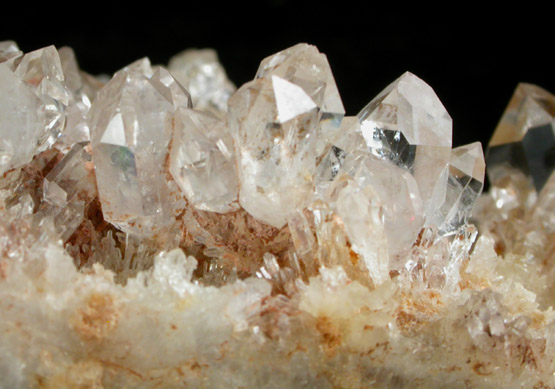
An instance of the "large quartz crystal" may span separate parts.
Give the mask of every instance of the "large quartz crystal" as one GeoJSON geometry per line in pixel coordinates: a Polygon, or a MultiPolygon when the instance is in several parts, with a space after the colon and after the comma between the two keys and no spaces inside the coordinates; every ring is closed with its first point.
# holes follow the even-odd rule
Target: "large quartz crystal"
{"type": "Polygon", "coordinates": [[[266,223],[279,228],[285,224],[288,216],[297,208],[305,206],[310,202],[315,184],[316,162],[323,152],[326,141],[337,133],[344,111],[327,59],[313,46],[299,44],[263,60],[257,73],[257,78],[241,87],[229,102],[229,120],[238,159],[240,188],[239,201],[242,207],[255,217],[266,223]]]}
{"type": "Polygon", "coordinates": [[[91,142],[100,199],[104,217],[109,221],[126,231],[132,231],[140,235],[150,236],[161,228],[172,223],[174,217],[170,195],[164,168],[168,154],[168,148],[173,132],[173,114],[178,107],[190,107],[190,99],[188,94],[164,68],[154,70],[147,59],[143,59],[116,73],[111,81],[100,91],[91,108],[88,119],[91,133],[91,142]]]}
{"type": "Polygon", "coordinates": [[[12,42],[3,42],[0,51],[0,100],[1,112],[0,119],[0,173],[22,165],[29,162],[34,155],[52,146],[60,136],[64,128],[65,120],[65,115],[64,111],[69,102],[69,93],[64,84],[64,77],[60,60],[57,50],[51,46],[28,53],[24,55],[18,51],[17,46],[12,42]]]}
{"type": "Polygon", "coordinates": [[[187,51],[170,61],[171,72],[142,58],[116,73],[109,81],[82,72],[71,49],[47,47],[24,55],[14,42],[0,42],[0,388],[222,387],[239,388],[555,388],[555,175],[553,171],[553,95],[529,84],[520,84],[488,147],[490,190],[482,195],[485,165],[480,143],[451,148],[451,119],[429,85],[407,72],[370,102],[358,116],[343,117],[344,111],[327,59],[313,46],[300,44],[263,59],[255,79],[234,91],[213,51],[187,51]]]}
{"type": "Polygon", "coordinates": [[[429,218],[433,215],[435,207],[443,202],[445,198],[451,150],[452,128],[452,120],[431,87],[414,75],[407,72],[381,92],[358,115],[362,133],[368,147],[373,154],[408,171],[415,177],[424,206],[425,214],[429,218]]]}

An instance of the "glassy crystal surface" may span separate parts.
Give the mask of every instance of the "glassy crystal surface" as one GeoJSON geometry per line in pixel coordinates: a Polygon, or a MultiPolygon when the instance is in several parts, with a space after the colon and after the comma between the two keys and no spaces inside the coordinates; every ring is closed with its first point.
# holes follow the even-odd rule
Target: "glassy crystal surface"
{"type": "Polygon", "coordinates": [[[23,55],[23,52],[19,50],[19,48],[14,41],[0,41],[0,63],[3,63],[13,70],[15,66],[16,61],[23,55]]]}
{"type": "MultiPolygon", "coordinates": [[[[37,152],[45,129],[44,104],[36,89],[14,73],[23,57],[13,42],[0,43],[0,146],[12,145],[16,152],[0,158],[2,169],[19,157],[18,165],[0,173],[0,388],[106,387],[359,388],[555,388],[555,260],[555,174],[551,174],[539,191],[532,184],[533,171],[545,167],[529,162],[547,151],[549,128],[531,142],[521,141],[528,170],[513,168],[478,199],[471,225],[467,219],[483,184],[484,162],[479,143],[451,149],[446,167],[430,183],[427,211],[415,165],[438,161],[430,150],[444,149],[431,126],[440,110],[437,99],[424,83],[405,74],[371,112],[374,123],[389,127],[373,136],[358,117],[347,117],[336,127],[342,113],[333,108],[334,84],[330,101],[324,103],[330,75],[326,59],[311,46],[301,44],[264,60],[257,79],[243,87],[230,101],[230,121],[191,107],[189,95],[164,68],[153,67],[144,59],[122,70],[97,93],[104,81],[81,72],[71,49],[59,50],[64,86],[69,93],[63,134],[43,151],[37,152]],[[92,146],[79,140],[84,114],[91,129],[92,146]],[[238,187],[246,182],[242,205],[250,211],[236,205],[238,187]],[[266,223],[270,219],[277,225],[282,216],[288,224],[280,229],[266,223]]],[[[552,122],[537,122],[536,129],[552,122]]]]}
{"type": "Polygon", "coordinates": [[[262,61],[256,79],[242,86],[229,101],[229,125],[234,137],[239,169],[240,193],[239,201],[242,207],[255,217],[275,227],[282,227],[286,222],[287,218],[295,209],[304,207],[310,200],[314,186],[317,159],[324,153],[328,138],[338,130],[344,112],[327,59],[312,46],[301,44],[276,54],[262,61]]]}
{"type": "Polygon", "coordinates": [[[393,263],[407,252],[414,242],[423,226],[425,221],[422,201],[420,197],[418,186],[413,176],[405,170],[380,159],[370,154],[364,153],[355,153],[348,156],[343,167],[357,182],[360,187],[371,190],[373,203],[380,207],[383,220],[384,228],[390,261],[393,263]]]}
{"type": "Polygon", "coordinates": [[[384,226],[384,212],[378,195],[370,185],[362,186],[347,176],[339,179],[333,184],[334,199],[332,208],[341,219],[353,250],[360,255],[375,285],[383,283],[389,276],[388,238],[384,226]]]}
{"type": "Polygon", "coordinates": [[[59,55],[54,46],[49,46],[44,48],[25,54],[17,66],[14,72],[37,96],[41,100],[45,123],[43,132],[39,136],[38,152],[44,151],[57,141],[64,129],[65,123],[65,109],[69,103],[70,93],[64,84],[64,75],[59,55]]]}
{"type": "Polygon", "coordinates": [[[48,174],[44,179],[43,190],[43,197],[44,201],[39,210],[40,217],[49,216],[54,218],[56,228],[62,241],[66,241],[73,233],[85,218],[84,211],[86,206],[92,202],[97,196],[96,184],[89,142],[83,142],[75,145],[64,157],[48,174]]]}
{"type": "Polygon", "coordinates": [[[116,73],[111,81],[100,90],[88,114],[88,120],[91,136],[91,143],[99,194],[105,219],[126,231],[148,236],[172,222],[173,218],[172,209],[169,199],[168,183],[164,171],[169,145],[173,131],[172,126],[172,117],[177,107],[183,104],[190,106],[189,95],[169,74],[164,68],[158,68],[154,73],[147,58],[138,61],[116,73]]]}
{"type": "Polygon", "coordinates": [[[193,106],[198,110],[209,111],[222,119],[227,111],[227,101],[236,89],[232,82],[228,79],[225,71],[218,59],[217,53],[211,49],[189,49],[171,58],[169,62],[168,69],[179,83],[184,86],[191,95],[193,106]]]}
{"type": "Polygon", "coordinates": [[[44,129],[44,113],[41,108],[43,103],[32,90],[14,74],[10,68],[4,63],[0,63],[0,174],[29,162],[37,150],[37,146],[44,129]]]}
{"type": "Polygon", "coordinates": [[[532,185],[538,193],[549,178],[555,166],[555,96],[540,87],[531,84],[521,83],[517,87],[488,145],[486,156],[488,168],[488,176],[493,185],[497,185],[505,177],[512,175],[512,170],[517,169],[529,176],[532,185]]]}
{"type": "Polygon", "coordinates": [[[449,235],[455,233],[459,228],[467,223],[472,211],[475,202],[482,192],[485,176],[485,163],[481,144],[476,142],[471,144],[458,147],[452,150],[446,197],[444,202],[433,217],[432,223],[436,225],[441,235],[449,235]]]}
{"type": "Polygon", "coordinates": [[[217,212],[226,212],[238,209],[238,182],[235,161],[235,152],[231,135],[227,129],[225,123],[209,113],[185,108],[179,108],[174,119],[174,131],[170,154],[170,172],[192,205],[199,209],[217,212]]]}
{"type": "Polygon", "coordinates": [[[59,49],[60,59],[65,78],[65,84],[70,92],[69,101],[66,111],[66,119],[65,128],[58,142],[60,148],[70,148],[75,144],[81,142],[86,142],[90,140],[89,128],[86,120],[86,116],[95,97],[102,84],[92,84],[88,82],[92,76],[86,80],[86,76],[79,68],[75,55],[72,49],[68,47],[63,47],[59,49]]]}
{"type": "Polygon", "coordinates": [[[443,203],[445,197],[452,140],[452,120],[431,87],[414,75],[407,72],[387,87],[366,106],[358,115],[360,122],[360,130],[372,154],[410,172],[417,182],[427,218],[431,217],[437,204],[443,203]]]}

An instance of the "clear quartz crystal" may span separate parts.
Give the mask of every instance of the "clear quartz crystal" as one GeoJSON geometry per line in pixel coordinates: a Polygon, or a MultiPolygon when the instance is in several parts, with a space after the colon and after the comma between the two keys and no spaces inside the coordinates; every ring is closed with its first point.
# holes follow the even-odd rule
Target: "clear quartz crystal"
{"type": "Polygon", "coordinates": [[[90,146],[88,142],[76,143],[65,156],[48,174],[44,179],[43,194],[44,201],[39,210],[40,217],[49,216],[54,218],[56,228],[62,241],[66,241],[77,228],[85,218],[84,208],[98,196],[96,188],[94,169],[90,152],[90,146]]]}
{"type": "Polygon", "coordinates": [[[42,104],[40,100],[26,84],[19,79],[5,63],[0,63],[0,174],[30,162],[37,149],[37,145],[44,127],[44,113],[41,108],[42,104]]]}
{"type": "MultiPolygon", "coordinates": [[[[478,143],[452,149],[441,170],[432,169],[447,146],[435,137],[442,132],[433,126],[447,117],[430,88],[408,73],[396,82],[363,119],[344,117],[326,59],[311,46],[301,44],[263,60],[256,79],[242,88],[231,100],[229,121],[208,109],[192,109],[189,95],[165,69],[141,60],[122,70],[97,93],[103,82],[80,71],[71,49],[59,50],[64,86],[69,93],[62,136],[38,154],[48,121],[38,89],[14,73],[24,56],[11,41],[0,44],[0,388],[45,387],[388,387],[555,388],[555,285],[555,175],[549,168],[549,121],[539,121],[521,137],[522,165],[502,162],[501,176],[481,198],[474,216],[479,229],[468,223],[469,212],[484,183],[484,159],[478,143]],[[548,176],[540,189],[537,185],[539,171],[548,176]],[[91,143],[77,141],[85,134],[91,128],[91,143]],[[278,228],[283,217],[288,226],[278,228]]],[[[522,100],[523,118],[546,117],[550,100],[522,100]]],[[[45,80],[43,87],[54,97],[56,91],[45,80]]]]}
{"type": "Polygon", "coordinates": [[[231,136],[224,122],[209,113],[186,108],[179,108],[175,116],[174,123],[174,133],[171,145],[170,158],[170,172],[192,205],[199,209],[217,212],[226,212],[238,209],[238,184],[235,160],[235,153],[231,136]]]}
{"type": "Polygon", "coordinates": [[[456,233],[458,229],[467,223],[471,214],[474,204],[481,193],[483,188],[485,176],[485,163],[481,144],[476,142],[471,144],[459,147],[452,150],[447,189],[445,201],[433,216],[432,223],[436,225],[440,234],[445,235],[450,235],[456,233]]]}
{"type": "Polygon", "coordinates": [[[31,52],[24,55],[15,70],[15,74],[32,90],[42,102],[42,109],[45,121],[43,131],[39,136],[39,143],[37,152],[44,151],[54,144],[61,135],[65,125],[65,110],[69,103],[70,93],[64,84],[64,75],[59,55],[54,46],[50,46],[31,52]]]}
{"type": "Polygon", "coordinates": [[[236,89],[227,76],[223,67],[220,63],[216,52],[211,49],[189,49],[171,58],[169,62],[168,68],[177,81],[183,85],[189,92],[195,109],[211,112],[222,119],[227,111],[227,101],[236,89]]]}
{"type": "Polygon", "coordinates": [[[105,219],[127,232],[131,232],[144,236],[149,236],[173,221],[172,206],[169,199],[169,189],[164,170],[170,141],[173,132],[172,117],[177,107],[184,105],[190,107],[189,94],[162,68],[153,70],[148,59],[142,59],[116,73],[111,81],[100,90],[88,114],[88,121],[91,133],[91,143],[99,194],[105,219]]]}
{"type": "Polygon", "coordinates": [[[417,181],[427,219],[431,218],[438,204],[442,204],[445,198],[452,141],[452,120],[431,87],[408,71],[377,95],[358,115],[360,122],[360,129],[368,147],[373,154],[410,172],[417,181]]]}
{"type": "Polygon", "coordinates": [[[554,149],[555,145],[555,96],[540,87],[531,84],[521,83],[517,87],[488,145],[486,155],[488,176],[493,185],[497,186],[505,178],[515,175],[514,171],[518,170],[529,177],[532,189],[539,192],[548,180],[555,165],[554,149]]]}
{"type": "Polygon", "coordinates": [[[23,56],[23,52],[19,50],[19,48],[14,41],[0,41],[0,63],[4,63],[6,65],[12,70],[13,70],[15,66],[15,62],[23,56]]]}
{"type": "Polygon", "coordinates": [[[239,200],[242,207],[259,220],[278,228],[284,225],[288,217],[297,209],[306,206],[311,199],[315,183],[316,163],[325,151],[328,141],[338,130],[344,111],[327,59],[312,46],[300,44],[262,60],[256,79],[242,86],[229,101],[229,123],[234,139],[238,161],[240,188],[239,200]]]}
{"type": "Polygon", "coordinates": [[[0,49],[0,104],[2,112],[0,116],[0,173],[21,166],[30,161],[33,156],[47,149],[54,144],[63,132],[65,124],[65,110],[69,102],[70,93],[64,83],[64,76],[58,52],[52,45],[23,55],[13,42],[1,42],[0,49]]]}
{"type": "Polygon", "coordinates": [[[96,94],[97,90],[92,90],[84,79],[84,75],[79,69],[75,55],[72,49],[68,47],[63,47],[59,49],[60,59],[65,78],[65,84],[71,93],[68,106],[66,110],[66,127],[62,135],[59,140],[61,147],[69,148],[75,144],[81,142],[86,142],[90,140],[89,129],[86,120],[86,115],[96,94]]]}
{"type": "Polygon", "coordinates": [[[349,154],[343,167],[350,175],[356,179],[360,188],[370,188],[373,197],[372,202],[380,206],[383,217],[383,221],[390,261],[395,262],[407,252],[416,239],[424,224],[423,207],[417,184],[413,176],[405,170],[380,159],[364,151],[363,153],[349,154]]]}
{"type": "Polygon", "coordinates": [[[384,211],[378,195],[370,185],[362,187],[358,182],[347,175],[345,175],[335,180],[331,188],[332,208],[340,218],[353,250],[360,255],[375,285],[383,283],[388,277],[389,265],[388,238],[384,226],[384,211]]]}

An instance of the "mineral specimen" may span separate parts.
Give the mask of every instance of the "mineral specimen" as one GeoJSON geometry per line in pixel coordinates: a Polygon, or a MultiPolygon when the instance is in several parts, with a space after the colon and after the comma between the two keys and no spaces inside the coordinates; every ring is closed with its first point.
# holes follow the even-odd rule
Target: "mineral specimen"
{"type": "Polygon", "coordinates": [[[172,116],[178,107],[190,107],[190,96],[164,68],[152,69],[148,59],[143,59],[116,73],[111,81],[100,90],[88,114],[92,152],[94,157],[97,182],[104,218],[125,231],[132,231],[144,236],[148,236],[171,223],[173,219],[173,213],[168,186],[164,172],[165,162],[168,156],[168,147],[173,133],[172,116]]]}
{"type": "Polygon", "coordinates": [[[235,91],[212,50],[187,51],[170,60],[169,71],[142,58],[114,74],[108,82],[81,72],[71,49],[48,47],[24,55],[14,42],[0,42],[0,388],[53,387],[270,387],[555,388],[555,177],[552,158],[555,99],[537,86],[520,84],[491,141],[487,153],[491,190],[481,195],[486,165],[479,142],[451,149],[451,118],[429,85],[407,72],[372,100],[357,116],[346,117],[327,59],[315,47],[302,43],[264,59],[254,79],[235,91]]]}

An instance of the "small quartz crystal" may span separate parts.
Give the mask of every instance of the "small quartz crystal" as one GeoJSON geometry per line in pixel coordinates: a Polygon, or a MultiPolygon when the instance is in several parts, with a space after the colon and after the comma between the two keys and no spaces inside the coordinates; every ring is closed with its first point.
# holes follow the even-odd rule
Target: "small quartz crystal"
{"type": "Polygon", "coordinates": [[[224,122],[218,119],[209,113],[186,108],[179,108],[174,118],[174,131],[170,155],[170,172],[186,196],[189,202],[199,209],[217,212],[225,212],[238,209],[237,199],[238,195],[238,185],[233,142],[224,122]]]}
{"type": "Polygon", "coordinates": [[[485,163],[481,144],[476,142],[471,144],[459,147],[452,150],[446,196],[445,201],[433,216],[433,223],[438,227],[440,234],[452,234],[456,232],[459,227],[466,225],[471,214],[474,204],[482,192],[485,176],[485,163]]]}
{"type": "Polygon", "coordinates": [[[227,111],[227,101],[236,89],[232,82],[228,79],[225,71],[218,59],[217,53],[211,49],[189,49],[171,58],[168,65],[168,69],[179,83],[184,86],[191,95],[192,102],[194,107],[199,110],[208,111],[222,119],[227,111]]]}
{"type": "Polygon", "coordinates": [[[300,44],[263,60],[257,73],[257,78],[241,87],[229,101],[229,121],[235,144],[238,161],[240,188],[239,202],[244,209],[263,222],[279,228],[285,224],[288,216],[296,209],[307,205],[310,201],[314,190],[317,160],[324,152],[324,147],[338,129],[344,112],[327,59],[312,46],[300,44]]]}
{"type": "Polygon", "coordinates": [[[488,145],[486,156],[489,180],[495,185],[501,182],[504,178],[515,174],[514,169],[530,176],[530,185],[534,187],[536,191],[540,191],[549,178],[555,164],[553,153],[555,145],[555,96],[540,87],[531,84],[521,83],[517,87],[488,145]]]}

